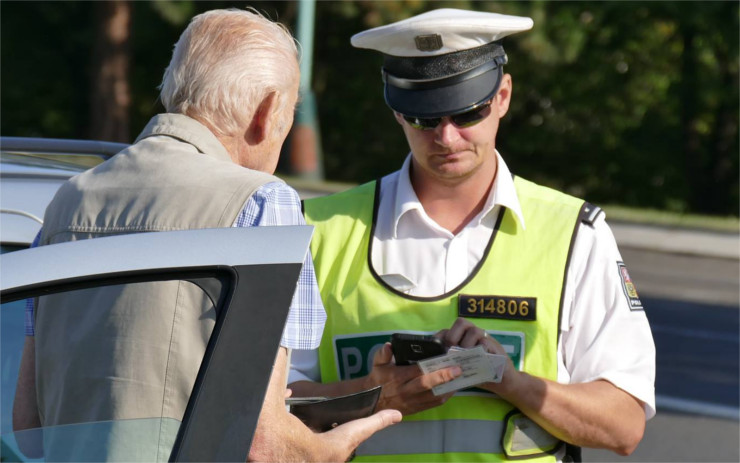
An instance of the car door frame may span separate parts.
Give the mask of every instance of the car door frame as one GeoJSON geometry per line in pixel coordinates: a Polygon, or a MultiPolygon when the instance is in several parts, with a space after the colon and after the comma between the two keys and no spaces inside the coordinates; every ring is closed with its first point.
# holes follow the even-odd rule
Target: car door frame
{"type": "Polygon", "coordinates": [[[169,461],[246,461],[260,412],[299,273],[306,255],[313,227],[307,226],[280,227],[228,228],[133,234],[55,244],[4,254],[0,266],[0,297],[4,303],[36,296],[103,285],[172,280],[188,280],[201,287],[213,300],[217,308],[216,322],[202,362],[169,461]]]}

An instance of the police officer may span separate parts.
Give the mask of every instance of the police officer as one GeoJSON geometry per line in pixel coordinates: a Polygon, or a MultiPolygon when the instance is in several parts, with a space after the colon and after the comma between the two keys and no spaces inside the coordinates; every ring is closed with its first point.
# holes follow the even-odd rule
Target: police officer
{"type": "Polygon", "coordinates": [[[646,316],[602,211],[591,204],[512,175],[495,145],[500,121],[507,113],[513,93],[513,78],[502,70],[507,61],[501,38],[533,27],[531,18],[443,8],[355,35],[351,44],[383,53],[384,96],[412,149],[400,170],[375,181],[333,196],[305,201],[305,217],[317,229],[311,247],[328,320],[319,350],[294,358],[291,386],[295,395],[344,394],[383,383],[380,407],[395,407],[412,416],[393,428],[379,433],[358,449],[358,458],[386,461],[490,460],[543,457],[554,461],[577,457],[578,446],[606,448],[623,455],[631,453],[642,438],[646,420],[654,415],[655,348],[646,316]],[[475,390],[435,396],[430,389],[461,374],[455,367],[424,375],[416,366],[395,366],[387,339],[390,332],[434,333],[451,346],[484,346],[488,352],[509,356],[501,383],[483,383],[475,390]]]}

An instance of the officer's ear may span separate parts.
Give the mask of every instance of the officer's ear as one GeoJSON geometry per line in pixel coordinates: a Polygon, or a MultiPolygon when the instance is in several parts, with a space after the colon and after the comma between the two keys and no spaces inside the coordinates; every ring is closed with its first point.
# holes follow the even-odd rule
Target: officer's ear
{"type": "Polygon", "coordinates": [[[496,96],[492,104],[496,105],[498,113],[498,117],[501,118],[507,113],[511,101],[512,89],[513,88],[512,79],[510,74],[503,74],[500,86],[496,96]]]}
{"type": "Polygon", "coordinates": [[[403,126],[403,116],[399,113],[395,111],[393,112],[395,117],[395,118],[399,125],[403,126]]]}

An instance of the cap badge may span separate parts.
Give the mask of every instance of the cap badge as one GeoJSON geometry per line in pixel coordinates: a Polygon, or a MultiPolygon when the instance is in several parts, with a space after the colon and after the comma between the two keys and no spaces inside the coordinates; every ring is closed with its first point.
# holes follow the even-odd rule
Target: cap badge
{"type": "Polygon", "coordinates": [[[420,51],[424,51],[428,52],[435,51],[441,49],[443,45],[441,36],[438,34],[430,34],[426,35],[419,35],[415,37],[416,48],[420,51]]]}

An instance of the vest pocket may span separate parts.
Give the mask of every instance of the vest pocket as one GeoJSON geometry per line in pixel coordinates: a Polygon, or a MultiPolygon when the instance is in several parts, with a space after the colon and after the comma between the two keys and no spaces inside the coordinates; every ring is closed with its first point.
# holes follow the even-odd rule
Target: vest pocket
{"type": "Polygon", "coordinates": [[[554,454],[564,442],[558,439],[518,410],[514,409],[505,416],[504,421],[504,433],[502,437],[502,448],[505,454],[508,459],[523,459],[550,454],[554,454]]]}

